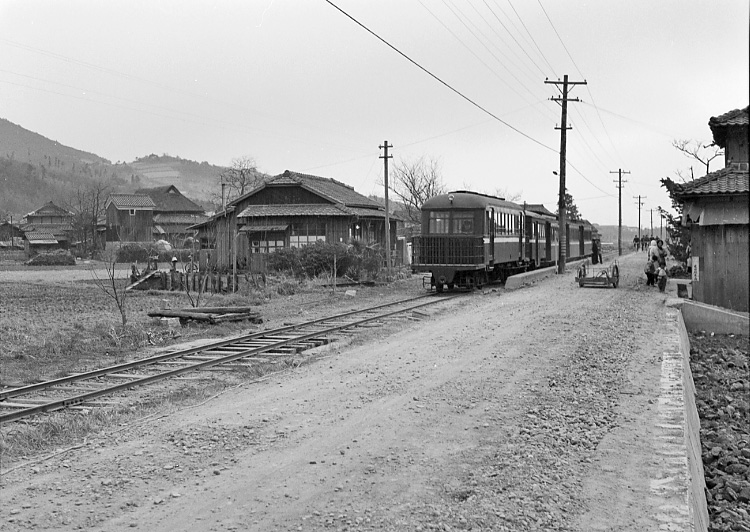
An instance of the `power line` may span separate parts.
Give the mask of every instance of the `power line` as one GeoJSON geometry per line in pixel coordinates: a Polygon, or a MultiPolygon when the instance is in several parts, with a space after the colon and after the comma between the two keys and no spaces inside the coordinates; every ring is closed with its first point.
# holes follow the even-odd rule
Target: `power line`
{"type": "Polygon", "coordinates": [[[541,2],[541,0],[537,0],[540,6],[551,26],[558,38],[565,51],[581,77],[585,78],[580,70],[577,65],[575,61],[565,45],[560,35],[555,27],[541,2]]]}
{"type": "Polygon", "coordinates": [[[361,23],[335,4],[330,0],[325,0],[326,2],[355,23],[418,68],[456,94],[497,121],[503,124],[512,130],[538,145],[548,150],[556,153],[556,150],[546,145],[503,120],[446,82],[421,65],[361,23]]]}
{"type": "MultiPolygon", "coordinates": [[[[507,0],[509,4],[523,26],[537,50],[549,68],[554,73],[554,69],[547,59],[526,25],[520,15],[512,4],[511,0],[507,0]]],[[[555,74],[556,78],[558,76],[555,74]]]]}
{"type": "Polygon", "coordinates": [[[495,18],[506,31],[521,50],[523,52],[539,71],[544,76],[544,71],[528,53],[522,45],[518,41],[515,37],[507,27],[500,19],[492,8],[487,2],[486,0],[482,0],[485,5],[490,11],[495,18]]]}

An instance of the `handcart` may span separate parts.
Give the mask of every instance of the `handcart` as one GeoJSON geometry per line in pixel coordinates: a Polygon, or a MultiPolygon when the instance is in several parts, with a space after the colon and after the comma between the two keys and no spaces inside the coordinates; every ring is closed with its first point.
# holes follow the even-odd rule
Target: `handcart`
{"type": "Polygon", "coordinates": [[[616,260],[611,265],[605,268],[595,268],[585,263],[581,264],[578,268],[576,276],[576,280],[580,287],[610,287],[617,288],[619,281],[619,266],[616,260]]]}

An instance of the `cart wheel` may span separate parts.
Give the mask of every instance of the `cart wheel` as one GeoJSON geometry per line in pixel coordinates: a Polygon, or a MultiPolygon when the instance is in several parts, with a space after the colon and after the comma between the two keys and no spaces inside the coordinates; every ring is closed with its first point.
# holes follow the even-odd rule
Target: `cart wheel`
{"type": "Polygon", "coordinates": [[[612,272],[613,277],[612,282],[614,288],[617,288],[619,283],[619,269],[618,265],[613,265],[612,272]]]}

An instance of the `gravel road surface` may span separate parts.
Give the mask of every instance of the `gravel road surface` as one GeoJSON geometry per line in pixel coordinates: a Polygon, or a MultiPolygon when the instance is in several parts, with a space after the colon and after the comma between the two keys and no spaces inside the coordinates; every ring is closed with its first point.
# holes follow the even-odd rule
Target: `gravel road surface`
{"type": "Polygon", "coordinates": [[[513,292],[498,288],[449,299],[422,320],[373,329],[361,339],[320,348],[311,363],[229,391],[204,404],[128,426],[90,440],[83,447],[10,471],[2,480],[1,530],[262,530],[492,530],[639,531],[660,529],[649,499],[649,478],[654,478],[653,437],[661,358],[661,331],[667,295],[645,285],[638,253],[620,259],[621,280],[619,289],[578,288],[572,271],[513,292]]]}

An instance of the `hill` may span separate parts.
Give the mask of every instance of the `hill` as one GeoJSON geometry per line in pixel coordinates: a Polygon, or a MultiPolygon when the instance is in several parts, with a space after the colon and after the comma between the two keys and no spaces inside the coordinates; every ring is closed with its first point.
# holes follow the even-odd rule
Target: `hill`
{"type": "Polygon", "coordinates": [[[131,192],[138,188],[175,184],[183,194],[206,207],[210,206],[211,194],[220,193],[219,175],[225,168],[204,162],[200,163],[166,155],[160,156],[152,154],[130,163],[113,164],[108,160],[95,154],[67,146],[24,128],[0,117],[0,221],[11,213],[15,219],[40,207],[51,200],[64,207],[76,190],[89,188],[93,183],[104,183],[114,192],[131,192]]]}
{"type": "Polygon", "coordinates": [[[220,195],[220,186],[219,182],[220,174],[227,169],[220,166],[212,165],[207,162],[198,162],[167,155],[160,156],[153,154],[135,160],[126,165],[135,174],[135,180],[145,187],[152,187],[168,185],[174,185],[186,196],[200,203],[204,204],[212,199],[212,196],[220,195]]]}

